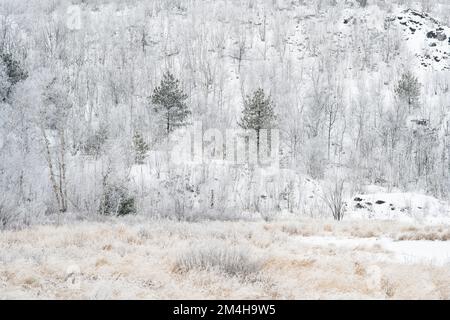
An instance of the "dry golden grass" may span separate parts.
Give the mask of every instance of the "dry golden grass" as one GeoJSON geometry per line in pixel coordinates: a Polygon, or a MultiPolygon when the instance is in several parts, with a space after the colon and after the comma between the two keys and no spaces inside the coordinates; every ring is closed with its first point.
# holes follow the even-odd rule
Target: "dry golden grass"
{"type": "Polygon", "coordinates": [[[324,223],[319,220],[311,220],[301,221],[292,223],[279,222],[275,222],[271,225],[266,227],[267,230],[281,230],[289,235],[306,236],[330,236],[363,238],[389,237],[399,241],[406,240],[419,240],[446,241],[450,241],[450,226],[415,225],[390,221],[367,221],[363,220],[359,221],[349,221],[333,222],[324,223]]]}
{"type": "Polygon", "coordinates": [[[366,270],[364,266],[360,263],[359,262],[355,262],[354,265],[355,274],[359,276],[365,276],[366,274],[366,270]]]}
{"type": "Polygon", "coordinates": [[[419,240],[440,241],[449,241],[450,239],[450,231],[436,230],[435,231],[431,230],[417,231],[419,230],[415,231],[414,231],[402,233],[397,237],[397,240],[402,241],[409,240],[413,240],[417,241],[419,240]]]}
{"type": "Polygon", "coordinates": [[[306,220],[259,222],[222,222],[218,221],[190,223],[159,220],[152,221],[119,219],[104,223],[80,223],[76,225],[58,227],[44,226],[14,232],[10,231],[0,233],[0,298],[112,299],[136,298],[141,299],[195,299],[206,298],[229,299],[347,299],[450,299],[450,267],[416,263],[401,264],[379,244],[364,243],[348,247],[303,242],[302,237],[313,236],[369,238],[387,235],[397,239],[403,236],[424,238],[422,234],[437,234],[444,240],[448,227],[426,227],[370,221],[336,223],[332,221],[306,220]],[[257,268],[239,268],[239,262],[261,262],[257,268]],[[225,256],[212,254],[214,242],[224,248],[225,256]],[[227,249],[236,247],[243,248],[235,255],[226,255],[227,249]],[[196,257],[197,247],[205,248],[201,256],[196,257]],[[180,265],[180,256],[186,259],[180,265]],[[246,276],[240,276],[241,270],[246,276]]]}
{"type": "Polygon", "coordinates": [[[103,258],[99,258],[99,260],[98,258],[95,264],[96,267],[101,267],[105,265],[108,265],[109,263],[107,259],[103,258]]]}

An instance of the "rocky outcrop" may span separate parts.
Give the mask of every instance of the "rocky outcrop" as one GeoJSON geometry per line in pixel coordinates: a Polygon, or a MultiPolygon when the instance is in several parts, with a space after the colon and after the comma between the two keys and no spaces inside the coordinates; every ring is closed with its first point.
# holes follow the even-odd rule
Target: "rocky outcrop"
{"type": "Polygon", "coordinates": [[[405,34],[405,39],[416,54],[421,64],[424,68],[431,68],[437,70],[450,70],[450,28],[432,17],[426,13],[419,12],[411,9],[407,9],[400,12],[395,15],[388,18],[389,21],[396,23],[398,27],[402,29],[405,34]],[[417,46],[426,43],[421,50],[417,51],[417,46]]]}

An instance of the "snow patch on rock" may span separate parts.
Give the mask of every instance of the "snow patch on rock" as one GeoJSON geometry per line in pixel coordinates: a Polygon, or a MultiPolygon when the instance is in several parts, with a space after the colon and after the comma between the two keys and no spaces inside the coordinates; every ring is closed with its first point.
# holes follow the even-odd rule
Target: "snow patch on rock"
{"type": "Polygon", "coordinates": [[[386,19],[395,24],[403,30],[407,44],[410,49],[416,56],[419,60],[422,67],[429,68],[440,71],[443,70],[450,70],[450,28],[426,13],[410,9],[400,11],[386,19]]]}
{"type": "Polygon", "coordinates": [[[417,193],[374,193],[372,194],[360,194],[353,197],[348,203],[347,210],[348,210],[347,217],[358,218],[406,221],[404,222],[420,221],[431,224],[442,223],[450,223],[450,205],[444,201],[437,199],[433,197],[417,193]]]}

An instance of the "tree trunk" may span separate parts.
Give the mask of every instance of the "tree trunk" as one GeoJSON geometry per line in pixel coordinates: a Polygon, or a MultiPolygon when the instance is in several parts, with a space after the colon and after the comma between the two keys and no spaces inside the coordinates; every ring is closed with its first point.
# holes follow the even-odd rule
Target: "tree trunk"
{"type": "Polygon", "coordinates": [[[66,178],[66,174],[65,153],[66,144],[65,139],[65,134],[63,129],[61,130],[60,131],[60,144],[61,142],[60,149],[60,196],[61,194],[62,205],[60,209],[61,212],[66,212],[67,210],[67,199],[66,178]]]}
{"type": "Polygon", "coordinates": [[[167,135],[169,135],[170,131],[170,114],[168,110],[167,112],[167,119],[166,119],[167,121],[166,125],[167,135]]]}
{"type": "Polygon", "coordinates": [[[45,148],[46,152],[46,157],[47,163],[49,170],[49,176],[52,187],[59,209],[61,209],[61,201],[60,194],[58,190],[58,186],[55,175],[52,161],[51,156],[50,147],[50,143],[45,132],[45,128],[41,128],[41,131],[43,135],[45,148]]]}
{"type": "Polygon", "coordinates": [[[256,132],[256,139],[257,151],[256,149],[257,155],[257,162],[259,165],[260,155],[260,129],[257,129],[256,132]]]}
{"type": "Polygon", "coordinates": [[[328,129],[328,136],[327,151],[328,161],[330,160],[330,156],[331,142],[331,138],[332,122],[332,116],[330,112],[330,115],[328,129]]]}
{"type": "Polygon", "coordinates": [[[57,166],[57,172],[55,172],[55,168],[52,160],[52,156],[50,148],[50,143],[43,127],[41,127],[41,131],[43,136],[46,155],[47,164],[49,169],[49,176],[53,192],[55,196],[59,211],[63,213],[67,211],[67,200],[66,177],[65,150],[65,140],[64,131],[62,130],[58,131],[60,140],[59,152],[56,156],[57,166]]]}

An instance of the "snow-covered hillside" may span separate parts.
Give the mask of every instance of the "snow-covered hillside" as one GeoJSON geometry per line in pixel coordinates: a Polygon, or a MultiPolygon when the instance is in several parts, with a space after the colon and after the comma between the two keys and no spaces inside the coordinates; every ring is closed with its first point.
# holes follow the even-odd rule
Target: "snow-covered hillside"
{"type": "Polygon", "coordinates": [[[426,224],[450,224],[450,207],[448,203],[426,195],[415,193],[377,193],[373,194],[360,194],[355,196],[348,204],[349,217],[364,219],[383,219],[399,221],[419,221],[426,224]]]}
{"type": "Polygon", "coordinates": [[[436,70],[450,70],[450,26],[440,22],[429,15],[415,10],[407,9],[401,11],[387,20],[392,21],[402,29],[409,47],[417,56],[421,65],[426,68],[430,67],[436,70]]]}
{"type": "MultiPolygon", "coordinates": [[[[76,3],[67,8],[61,3],[34,1],[28,8],[7,0],[3,5],[1,91],[3,95],[0,121],[2,157],[1,178],[5,210],[18,219],[33,220],[57,211],[98,212],[106,192],[112,192],[120,198],[127,196],[137,211],[163,216],[234,211],[270,215],[285,211],[302,215],[326,215],[322,187],[338,179],[345,180],[346,196],[350,198],[370,185],[400,192],[412,191],[448,202],[450,169],[448,118],[450,114],[449,66],[450,30],[444,15],[450,7],[444,3],[426,8],[418,3],[371,1],[276,1],[254,0],[244,3],[237,1],[152,1],[118,2],[112,0],[76,3]],[[188,154],[196,145],[205,148],[230,138],[228,131],[239,128],[246,102],[260,89],[270,99],[272,127],[279,131],[279,163],[272,168],[236,165],[225,159],[230,150],[217,145],[212,148],[223,150],[221,157],[194,162],[183,155],[177,163],[171,163],[175,135],[190,136],[188,154]],[[172,130],[155,102],[154,95],[166,73],[171,73],[185,96],[185,117],[179,120],[180,129],[172,130]],[[193,123],[200,123],[200,134],[190,131],[193,123]],[[211,132],[222,136],[211,140],[211,132]]],[[[399,210],[407,205],[394,205],[399,210]]],[[[236,152],[245,154],[245,147],[236,152]]]]}

